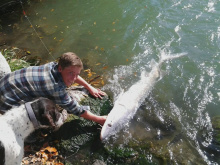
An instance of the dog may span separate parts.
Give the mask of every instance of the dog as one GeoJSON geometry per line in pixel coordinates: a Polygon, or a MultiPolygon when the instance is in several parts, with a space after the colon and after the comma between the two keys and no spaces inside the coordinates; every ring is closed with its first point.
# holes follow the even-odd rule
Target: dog
{"type": "Polygon", "coordinates": [[[1,52],[0,53],[0,79],[4,76],[9,73],[11,73],[11,70],[9,65],[7,61],[4,56],[3,56],[1,52]]]}
{"type": "Polygon", "coordinates": [[[45,98],[39,98],[31,102],[21,105],[17,107],[14,107],[5,113],[4,115],[0,116],[0,165],[20,165],[24,154],[24,141],[26,137],[36,129],[41,128],[50,128],[57,129],[63,124],[67,117],[67,113],[64,109],[61,114],[57,108],[55,104],[50,100],[45,98]]]}

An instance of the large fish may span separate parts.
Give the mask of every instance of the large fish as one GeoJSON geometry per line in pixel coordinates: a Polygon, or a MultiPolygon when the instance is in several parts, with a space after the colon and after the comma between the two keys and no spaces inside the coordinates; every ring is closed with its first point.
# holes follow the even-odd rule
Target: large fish
{"type": "Polygon", "coordinates": [[[121,94],[115,102],[113,109],[111,111],[108,115],[107,119],[102,128],[101,133],[101,137],[100,135],[101,140],[106,140],[111,136],[115,134],[123,128],[124,128],[126,124],[128,124],[130,119],[134,116],[137,110],[143,101],[147,96],[151,90],[155,83],[156,83],[160,76],[160,67],[163,62],[167,60],[169,60],[180,57],[186,55],[186,53],[182,53],[174,56],[161,56],[161,58],[159,62],[154,64],[151,71],[147,76],[145,72],[144,71],[141,75],[141,79],[136,83],[129,88],[129,90],[124,93],[121,94]]]}

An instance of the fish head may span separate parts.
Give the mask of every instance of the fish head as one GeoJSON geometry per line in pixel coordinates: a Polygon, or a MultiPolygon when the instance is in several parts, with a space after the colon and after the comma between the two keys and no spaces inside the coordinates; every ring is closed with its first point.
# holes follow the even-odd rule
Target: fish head
{"type": "Polygon", "coordinates": [[[108,139],[111,136],[115,134],[122,128],[125,121],[127,121],[127,114],[126,107],[122,105],[118,104],[116,104],[108,115],[108,116],[102,128],[100,137],[102,141],[104,141],[108,139]]]}

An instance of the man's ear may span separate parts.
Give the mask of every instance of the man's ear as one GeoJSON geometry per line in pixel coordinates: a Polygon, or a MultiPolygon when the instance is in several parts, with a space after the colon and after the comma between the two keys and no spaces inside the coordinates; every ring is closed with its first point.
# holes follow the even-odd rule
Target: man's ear
{"type": "Polygon", "coordinates": [[[62,68],[59,64],[58,69],[59,70],[57,71],[62,72],[62,68]]]}

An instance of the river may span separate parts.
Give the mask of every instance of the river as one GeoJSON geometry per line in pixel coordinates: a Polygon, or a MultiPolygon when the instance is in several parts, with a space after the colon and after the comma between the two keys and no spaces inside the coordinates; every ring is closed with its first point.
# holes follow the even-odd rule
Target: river
{"type": "MultiPolygon", "coordinates": [[[[92,68],[93,72],[103,77],[104,85],[102,89],[112,96],[114,101],[122,92],[127,90],[140,79],[142,71],[150,72],[153,64],[158,62],[162,55],[175,55],[181,53],[186,53],[184,57],[165,62],[161,67],[161,77],[156,83],[129,124],[106,144],[109,147],[129,148],[139,154],[139,158],[135,164],[141,164],[145,163],[156,164],[165,156],[166,163],[177,164],[220,164],[220,155],[219,146],[213,148],[213,130],[212,119],[220,114],[220,91],[219,87],[220,79],[220,3],[216,0],[183,0],[138,0],[134,1],[130,0],[64,0],[43,0],[36,2],[30,2],[29,6],[24,8],[27,18],[23,15],[17,24],[12,25],[14,30],[7,32],[6,42],[10,45],[25,49],[47,61],[51,61],[67,51],[72,51],[79,55],[85,64],[85,69],[92,68]]],[[[106,157],[105,161],[111,164],[113,158],[106,157]]]]}

